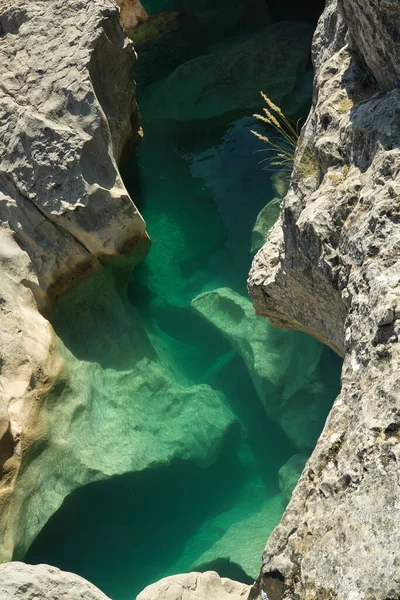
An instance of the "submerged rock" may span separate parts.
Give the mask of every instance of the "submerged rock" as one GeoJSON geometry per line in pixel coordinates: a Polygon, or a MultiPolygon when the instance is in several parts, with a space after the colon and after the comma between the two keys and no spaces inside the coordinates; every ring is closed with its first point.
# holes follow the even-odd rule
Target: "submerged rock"
{"type": "Polygon", "coordinates": [[[13,562],[0,565],[0,596],[2,600],[26,600],[30,598],[40,600],[83,600],[109,600],[107,596],[89,582],[75,574],[64,572],[54,567],[42,564],[34,566],[18,562],[13,562]]]}
{"type": "Polygon", "coordinates": [[[342,389],[281,522],[267,542],[260,577],[249,598],[257,598],[261,589],[268,595],[279,579],[282,597],[382,600],[399,597],[400,439],[398,376],[400,367],[399,324],[400,309],[399,252],[400,93],[398,88],[399,52],[397,26],[400,22],[400,4],[395,2],[329,0],[314,37],[313,54],[316,70],[314,103],[297,152],[299,162],[306,146],[316,157],[315,176],[304,177],[296,170],[282,208],[282,219],[270,233],[268,241],[255,258],[248,283],[257,312],[278,325],[304,330],[324,341],[345,357],[342,375],[342,389]]]}
{"type": "Polygon", "coordinates": [[[126,297],[127,274],[104,268],[83,281],[57,300],[51,319],[59,338],[56,342],[53,383],[43,400],[35,424],[35,440],[25,453],[24,468],[17,479],[17,493],[13,500],[11,514],[14,521],[14,540],[16,557],[22,557],[38,533],[70,493],[79,487],[114,476],[164,466],[180,459],[206,467],[215,461],[235,420],[225,401],[223,394],[206,385],[193,385],[176,375],[158,358],[139,316],[126,297]]]}
{"type": "Polygon", "coordinates": [[[258,395],[270,418],[278,422],[295,446],[300,449],[312,448],[324,422],[331,401],[330,392],[321,384],[318,368],[321,358],[322,346],[310,338],[302,335],[289,335],[274,328],[255,315],[250,301],[228,288],[220,288],[200,295],[192,301],[192,307],[219,330],[230,342],[244,360],[258,395]]]}
{"type": "Polygon", "coordinates": [[[261,564],[261,556],[265,541],[279,522],[282,514],[282,496],[279,494],[268,496],[264,487],[260,484],[247,486],[238,500],[237,505],[211,519],[203,525],[192,539],[185,545],[185,553],[193,559],[191,568],[195,571],[207,568],[218,568],[218,564],[225,561],[235,566],[239,566],[249,579],[253,580],[257,577],[261,564]],[[207,542],[208,548],[202,551],[207,542]]]}
{"type": "Polygon", "coordinates": [[[2,283],[0,303],[1,321],[0,344],[0,470],[2,477],[0,485],[0,560],[8,560],[13,554],[15,529],[20,521],[13,498],[15,479],[23,457],[37,436],[34,423],[43,397],[53,383],[57,366],[53,361],[53,331],[39,311],[47,311],[54,297],[91,271],[98,268],[104,258],[134,253],[133,262],[143,256],[148,246],[144,223],[120,178],[117,163],[139,134],[133,76],[136,60],[133,48],[120,26],[118,8],[112,0],[95,0],[89,4],[78,0],[44,0],[3,2],[0,2],[0,46],[1,68],[0,117],[0,276],[2,283]]]}
{"type": "Polygon", "coordinates": [[[149,586],[138,595],[137,600],[245,600],[249,592],[250,586],[225,578],[220,578],[217,573],[211,571],[203,573],[193,573],[171,576],[149,586]]]}
{"type": "Polygon", "coordinates": [[[234,38],[212,48],[212,53],[202,55],[181,65],[166,79],[148,86],[142,100],[142,112],[144,117],[153,121],[166,124],[172,129],[181,129],[189,122],[207,123],[212,126],[212,120],[224,118],[228,120],[237,115],[248,114],[259,108],[262,103],[260,92],[268,81],[268,93],[276,104],[282,106],[294,90],[299,75],[305,72],[308,60],[311,34],[310,26],[302,23],[282,22],[249,34],[239,41],[234,38]]]}
{"type": "Polygon", "coordinates": [[[258,216],[252,232],[252,243],[251,252],[253,253],[258,251],[265,243],[268,233],[278,219],[280,212],[281,198],[274,198],[261,211],[258,216]]]}
{"type": "Polygon", "coordinates": [[[298,482],[307,460],[307,456],[300,454],[293,455],[279,470],[279,484],[282,495],[282,500],[285,507],[289,502],[293,492],[298,482]]]}

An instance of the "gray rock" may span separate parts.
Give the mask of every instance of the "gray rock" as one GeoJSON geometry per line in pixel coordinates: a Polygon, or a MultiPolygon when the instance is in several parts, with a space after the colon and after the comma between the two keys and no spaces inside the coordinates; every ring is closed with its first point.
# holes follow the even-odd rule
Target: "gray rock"
{"type": "Polygon", "coordinates": [[[400,24],[398,1],[394,0],[383,2],[379,0],[339,0],[339,6],[344,15],[349,31],[351,44],[361,55],[382,89],[389,90],[400,85],[400,49],[398,43],[398,31],[400,24]]]}
{"type": "Polygon", "coordinates": [[[165,578],[156,583],[149,586],[138,595],[137,600],[246,600],[250,587],[244,584],[236,582],[226,578],[220,578],[218,574],[211,571],[203,573],[193,573],[177,575],[165,578]]]}
{"type": "Polygon", "coordinates": [[[134,250],[133,260],[138,260],[148,246],[145,225],[122,182],[117,164],[130,145],[138,136],[138,121],[133,78],[136,60],[132,45],[121,28],[118,8],[112,0],[95,0],[89,3],[78,0],[16,0],[12,2],[0,0],[0,280],[0,478],[0,560],[7,560],[13,555],[13,533],[9,510],[22,453],[33,439],[31,425],[35,420],[40,399],[52,384],[58,367],[53,358],[53,331],[44,317],[54,297],[89,272],[100,267],[102,259],[126,254],[134,250]]]}
{"type": "Polygon", "coordinates": [[[336,400],[325,427],[280,524],[270,538],[264,553],[262,573],[249,598],[256,598],[261,589],[273,600],[284,598],[352,600],[382,600],[400,596],[399,548],[400,490],[398,462],[400,458],[400,419],[398,385],[400,362],[396,315],[400,297],[399,269],[400,215],[398,174],[400,170],[400,92],[389,82],[397,82],[398,47],[386,32],[400,21],[400,4],[396,2],[340,2],[345,17],[341,17],[335,0],[329,1],[314,38],[313,56],[316,61],[314,103],[295,157],[298,162],[307,145],[317,157],[316,172],[309,177],[301,176],[299,168],[294,170],[292,184],[282,206],[282,221],[275,224],[266,244],[255,257],[248,284],[257,311],[278,325],[304,330],[324,341],[344,356],[341,394],[336,400]],[[346,46],[346,25],[358,53],[346,46]],[[384,89],[380,92],[365,65],[369,66],[384,89]]]}
{"type": "Polygon", "coordinates": [[[84,579],[74,574],[61,571],[57,568],[42,564],[34,566],[18,562],[13,562],[0,565],[0,600],[62,600],[97,600],[110,600],[101,591],[84,579]]]}

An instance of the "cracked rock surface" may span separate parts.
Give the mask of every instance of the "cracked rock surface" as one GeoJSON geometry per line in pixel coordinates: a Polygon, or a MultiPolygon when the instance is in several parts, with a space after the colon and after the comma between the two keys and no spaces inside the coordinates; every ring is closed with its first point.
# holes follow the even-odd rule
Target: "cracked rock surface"
{"type": "Polygon", "coordinates": [[[400,23],[400,5],[396,2],[329,0],[314,37],[313,56],[316,69],[313,107],[301,138],[290,189],[283,203],[280,218],[253,262],[248,285],[257,311],[279,326],[304,330],[321,339],[343,356],[342,390],[333,407],[313,455],[308,462],[280,524],[274,531],[264,552],[262,572],[249,597],[256,598],[263,590],[271,600],[291,599],[302,600],[383,600],[400,596],[400,523],[400,396],[398,388],[400,361],[400,241],[400,181],[400,94],[397,74],[400,55],[394,30],[400,23]],[[307,145],[316,155],[315,173],[306,178],[301,175],[301,156],[307,145]]]}
{"type": "Polygon", "coordinates": [[[148,242],[144,223],[122,183],[117,164],[139,133],[133,76],[136,59],[133,47],[121,28],[118,8],[112,0],[95,0],[89,3],[78,0],[0,0],[0,386],[0,560],[8,560],[12,553],[14,543],[10,515],[10,503],[22,455],[32,440],[30,428],[42,397],[51,382],[58,367],[52,360],[53,332],[44,316],[53,298],[89,272],[99,267],[103,259],[127,254],[134,250],[139,256],[148,242]]]}

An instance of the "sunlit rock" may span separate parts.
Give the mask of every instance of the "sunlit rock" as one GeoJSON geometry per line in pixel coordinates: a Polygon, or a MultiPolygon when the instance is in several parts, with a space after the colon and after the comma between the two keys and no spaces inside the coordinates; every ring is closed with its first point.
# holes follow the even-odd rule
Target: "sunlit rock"
{"type": "Polygon", "coordinates": [[[243,584],[224,578],[220,578],[217,573],[210,571],[205,573],[193,573],[171,576],[149,586],[138,595],[137,600],[245,600],[250,589],[248,585],[243,584]]]}
{"type": "Polygon", "coordinates": [[[51,566],[45,565],[32,566],[19,562],[12,562],[7,564],[0,564],[0,597],[4,600],[26,600],[30,598],[52,600],[90,600],[110,600],[100,590],[84,579],[74,574],[62,571],[51,566]]]}
{"type": "Polygon", "coordinates": [[[115,0],[120,8],[120,13],[121,23],[127,32],[128,34],[141,23],[148,19],[148,15],[141,4],[140,0],[115,0]]]}

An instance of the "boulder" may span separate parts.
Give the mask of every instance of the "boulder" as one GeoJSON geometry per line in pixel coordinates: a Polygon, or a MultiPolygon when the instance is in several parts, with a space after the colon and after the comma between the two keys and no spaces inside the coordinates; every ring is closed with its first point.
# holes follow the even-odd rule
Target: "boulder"
{"type": "Polygon", "coordinates": [[[2,600],[26,600],[31,598],[37,600],[80,600],[110,600],[99,589],[84,579],[74,574],[62,571],[54,567],[42,564],[34,566],[18,562],[12,562],[0,565],[0,596],[2,600]]]}
{"type": "Polygon", "coordinates": [[[166,362],[159,359],[140,317],[127,299],[126,288],[129,272],[118,273],[110,265],[88,277],[58,299],[50,317],[58,337],[55,341],[52,381],[34,423],[27,432],[32,440],[24,455],[23,469],[18,478],[17,491],[12,503],[9,516],[13,523],[14,556],[21,559],[36,536],[69,494],[79,487],[115,476],[166,466],[175,460],[190,461],[204,468],[215,461],[235,420],[225,401],[224,395],[205,385],[193,385],[175,375],[166,362]]]}
{"type": "Polygon", "coordinates": [[[187,544],[185,548],[185,554],[191,558],[192,569],[196,571],[208,568],[217,568],[221,563],[227,563],[241,569],[246,576],[252,580],[256,578],[260,568],[262,551],[265,541],[279,522],[282,515],[282,494],[268,496],[264,487],[259,484],[245,487],[237,504],[230,509],[215,516],[205,523],[187,544]],[[208,547],[204,550],[206,543],[208,547]]]}
{"type": "Polygon", "coordinates": [[[191,573],[171,576],[149,586],[138,595],[137,600],[245,600],[249,590],[249,586],[226,578],[220,578],[216,572],[209,571],[204,573],[191,573]]]}

